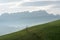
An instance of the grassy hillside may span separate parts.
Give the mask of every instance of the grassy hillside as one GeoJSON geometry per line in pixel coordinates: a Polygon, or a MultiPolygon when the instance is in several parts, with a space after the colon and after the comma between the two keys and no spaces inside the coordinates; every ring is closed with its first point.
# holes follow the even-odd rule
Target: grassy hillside
{"type": "Polygon", "coordinates": [[[5,36],[0,36],[0,40],[60,40],[60,20],[55,21],[51,22],[45,24],[33,26],[29,28],[27,28],[23,30],[10,34],[4,35],[5,36]]]}

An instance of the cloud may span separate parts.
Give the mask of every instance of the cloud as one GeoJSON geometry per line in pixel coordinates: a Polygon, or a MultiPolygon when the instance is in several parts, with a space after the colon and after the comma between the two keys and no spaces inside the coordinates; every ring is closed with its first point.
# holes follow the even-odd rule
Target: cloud
{"type": "Polygon", "coordinates": [[[13,2],[25,1],[25,2],[30,1],[28,2],[32,1],[30,2],[42,1],[60,1],[60,0],[0,0],[0,4],[1,3],[13,2]]]}
{"type": "Polygon", "coordinates": [[[7,6],[5,5],[1,5],[0,8],[0,13],[13,13],[18,12],[29,11],[33,11],[42,10],[46,10],[53,6],[54,5],[42,6],[22,6],[19,4],[18,6],[18,2],[17,4],[7,4],[7,6]]]}
{"type": "Polygon", "coordinates": [[[53,7],[52,8],[56,9],[60,9],[60,5],[58,4],[53,7]]]}
{"type": "Polygon", "coordinates": [[[60,0],[31,0],[34,1],[60,1],[60,0]]]}
{"type": "Polygon", "coordinates": [[[60,16],[60,5],[54,5],[54,6],[47,10],[50,14],[55,14],[53,15],[59,14],[60,16]]]}
{"type": "MultiPolygon", "coordinates": [[[[56,0],[55,1],[53,0],[50,1],[46,0],[8,0],[10,1],[6,0],[1,0],[3,1],[0,0],[0,14],[7,13],[13,13],[18,12],[31,11],[29,12],[34,11],[41,10],[45,10],[49,12],[54,11],[51,13],[57,13],[58,15],[58,11],[60,10],[59,7],[60,9],[59,3],[60,5],[60,1],[56,0]]],[[[60,13],[59,12],[59,14],[60,14],[60,13]]]]}
{"type": "Polygon", "coordinates": [[[26,6],[42,6],[51,5],[55,4],[57,4],[55,5],[60,4],[60,1],[38,1],[36,2],[26,2],[21,5],[26,6]]]}
{"type": "Polygon", "coordinates": [[[23,0],[0,0],[0,3],[12,2],[21,1],[23,0]]]}

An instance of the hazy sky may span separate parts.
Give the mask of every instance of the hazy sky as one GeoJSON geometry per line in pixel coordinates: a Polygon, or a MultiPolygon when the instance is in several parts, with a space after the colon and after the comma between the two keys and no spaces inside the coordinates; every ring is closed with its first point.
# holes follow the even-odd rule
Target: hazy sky
{"type": "Polygon", "coordinates": [[[4,13],[8,13],[6,12],[10,13],[19,12],[28,11],[32,11],[41,10],[45,10],[50,13],[56,14],[60,14],[60,0],[49,0],[51,1],[47,0],[0,0],[0,14],[4,13]]]}

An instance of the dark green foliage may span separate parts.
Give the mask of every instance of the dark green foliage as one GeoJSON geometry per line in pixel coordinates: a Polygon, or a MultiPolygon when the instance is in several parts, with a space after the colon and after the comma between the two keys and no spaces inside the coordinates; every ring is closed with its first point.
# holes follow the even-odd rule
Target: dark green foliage
{"type": "Polygon", "coordinates": [[[0,40],[60,40],[60,20],[55,21],[51,22],[45,24],[33,26],[29,28],[27,28],[23,30],[10,34],[4,35],[5,36],[0,36],[0,40]]]}

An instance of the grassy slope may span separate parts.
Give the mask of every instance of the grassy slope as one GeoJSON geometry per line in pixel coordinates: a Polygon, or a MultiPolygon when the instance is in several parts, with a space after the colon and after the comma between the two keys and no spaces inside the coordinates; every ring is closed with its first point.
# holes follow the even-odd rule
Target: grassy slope
{"type": "Polygon", "coordinates": [[[0,37],[0,40],[60,40],[60,20],[59,20],[52,22],[40,25],[37,25],[30,28],[25,29],[21,31],[16,32],[11,34],[5,35],[0,37]]]}

